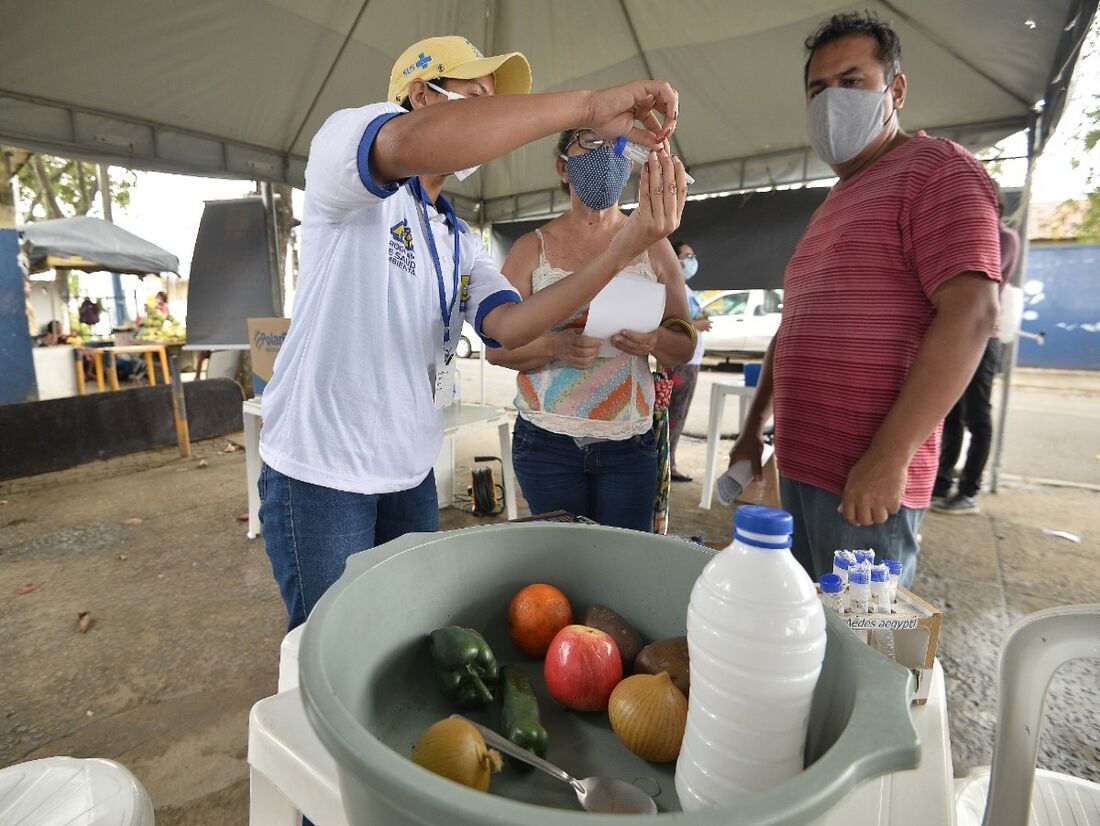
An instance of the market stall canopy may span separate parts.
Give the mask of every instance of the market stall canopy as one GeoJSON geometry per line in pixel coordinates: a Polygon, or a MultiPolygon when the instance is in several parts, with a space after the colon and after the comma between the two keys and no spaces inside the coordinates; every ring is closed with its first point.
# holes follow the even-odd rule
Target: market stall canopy
{"type": "MultiPolygon", "coordinates": [[[[676,148],[697,180],[696,193],[761,187],[832,176],[807,147],[804,131],[803,40],[826,16],[850,8],[829,0],[770,3],[746,0],[362,0],[351,2],[304,0],[99,0],[95,3],[36,3],[5,11],[0,37],[0,142],[147,169],[288,182],[301,187],[310,138],[330,112],[384,99],[391,64],[407,45],[429,35],[462,34],[490,54],[520,49],[533,65],[535,92],[602,87],[649,76],[670,80],[681,92],[676,148]]],[[[871,0],[859,3],[897,27],[910,91],[902,122],[981,149],[1026,126],[1037,111],[1043,111],[1042,136],[1056,124],[1078,53],[1098,0],[871,0]]],[[[463,184],[453,184],[463,214],[497,220],[547,213],[559,198],[549,139],[490,164],[463,184]]]]}
{"type": "Polygon", "coordinates": [[[24,240],[31,271],[36,272],[54,267],[94,271],[141,274],[178,273],[179,263],[177,256],[109,222],[93,217],[84,216],[31,223],[19,228],[24,240]]]}

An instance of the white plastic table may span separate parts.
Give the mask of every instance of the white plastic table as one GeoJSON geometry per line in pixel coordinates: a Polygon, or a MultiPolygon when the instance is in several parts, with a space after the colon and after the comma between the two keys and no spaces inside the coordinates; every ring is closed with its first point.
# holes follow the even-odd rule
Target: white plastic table
{"type": "Polygon", "coordinates": [[[742,378],[716,381],[712,382],[709,409],[709,419],[706,450],[706,463],[699,508],[710,509],[712,503],[721,433],[721,426],[726,396],[735,395],[740,397],[738,428],[739,432],[747,416],[756,387],[746,387],[742,378]]]}
{"type": "MultiPolygon", "coordinates": [[[[448,506],[453,500],[454,470],[454,439],[465,431],[491,426],[498,428],[502,466],[502,482],[507,519],[514,520],[518,516],[511,450],[510,420],[506,409],[479,404],[459,403],[443,410],[444,443],[436,463],[437,486],[440,490],[440,506],[448,506]]],[[[246,480],[248,499],[248,538],[252,539],[260,534],[258,482],[262,463],[258,450],[262,416],[260,399],[254,398],[242,402],[246,457],[246,480]]]]}
{"type": "MultiPolygon", "coordinates": [[[[299,812],[320,826],[349,826],[341,799],[336,764],[313,731],[305,715],[297,682],[297,650],[302,628],[289,633],[283,643],[280,664],[279,694],[256,702],[250,713],[248,758],[251,782],[250,826],[296,826],[299,812]]],[[[915,770],[892,773],[862,784],[817,822],[815,826],[930,826],[956,826],[953,777],[943,672],[938,659],[934,666],[928,704],[912,707],[912,719],[921,743],[921,762],[915,770]]]]}

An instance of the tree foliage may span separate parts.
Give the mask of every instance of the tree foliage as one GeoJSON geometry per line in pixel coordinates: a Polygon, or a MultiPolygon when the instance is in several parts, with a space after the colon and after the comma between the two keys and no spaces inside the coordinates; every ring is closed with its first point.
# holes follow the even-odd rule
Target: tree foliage
{"type": "MultiPolygon", "coordinates": [[[[98,167],[93,163],[62,158],[36,153],[19,170],[17,178],[21,200],[31,205],[25,218],[40,220],[87,215],[95,204],[98,191],[98,167]]],[[[124,209],[129,204],[131,188],[137,183],[134,171],[116,168],[110,177],[112,203],[124,209]]]]}
{"type": "Polygon", "coordinates": [[[1079,166],[1085,166],[1087,170],[1086,185],[1086,205],[1078,236],[1079,240],[1095,242],[1100,240],[1100,94],[1093,98],[1092,107],[1086,114],[1086,124],[1080,137],[1086,158],[1081,160],[1079,166]]]}

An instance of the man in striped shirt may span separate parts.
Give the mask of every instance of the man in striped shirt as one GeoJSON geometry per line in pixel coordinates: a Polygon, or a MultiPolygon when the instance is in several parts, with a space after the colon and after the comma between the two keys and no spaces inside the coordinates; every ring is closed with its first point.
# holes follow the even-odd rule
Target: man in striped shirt
{"type": "Polygon", "coordinates": [[[902,584],[911,584],[916,569],[917,535],[936,474],[940,423],[968,384],[997,320],[1000,272],[997,209],[993,185],[982,167],[966,150],[951,141],[902,132],[897,117],[906,100],[907,80],[900,67],[900,45],[895,31],[872,16],[849,13],[832,16],[808,40],[804,74],[809,142],[840,178],[807,226],[785,271],[783,321],[769,349],[746,425],[731,452],[731,463],[749,457],[758,475],[763,428],[773,411],[783,505],[795,518],[793,553],[815,579],[831,569],[833,549],[870,547],[903,563],[902,584]]]}

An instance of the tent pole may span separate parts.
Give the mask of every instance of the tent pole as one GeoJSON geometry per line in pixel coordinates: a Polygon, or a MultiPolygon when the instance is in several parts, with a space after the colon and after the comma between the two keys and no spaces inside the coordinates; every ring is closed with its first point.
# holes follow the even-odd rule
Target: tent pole
{"type": "MultiPolygon", "coordinates": [[[[1019,262],[1014,273],[1010,274],[1011,285],[1021,287],[1027,267],[1029,250],[1028,217],[1038,135],[1041,124],[1040,116],[1036,115],[1032,119],[1028,129],[1027,170],[1021,201],[1013,217],[1021,239],[1019,262]]],[[[1002,355],[1003,368],[1000,406],[997,425],[994,434],[993,459],[990,482],[990,492],[996,494],[999,487],[1011,386],[1018,353],[1019,331],[1008,344],[1002,355]]]]}
{"type": "MultiPolygon", "coordinates": [[[[101,196],[104,219],[109,223],[113,223],[112,199],[110,189],[109,165],[101,163],[97,165],[97,178],[99,191],[101,196]]],[[[128,314],[120,273],[111,273],[113,297],[115,308],[115,324],[118,325],[128,320],[128,314]]]]}
{"type": "Polygon", "coordinates": [[[267,226],[267,251],[272,293],[272,305],[274,314],[281,317],[284,312],[284,301],[282,281],[282,275],[279,265],[279,243],[273,192],[271,182],[260,182],[260,190],[264,208],[265,219],[267,226]]]}

